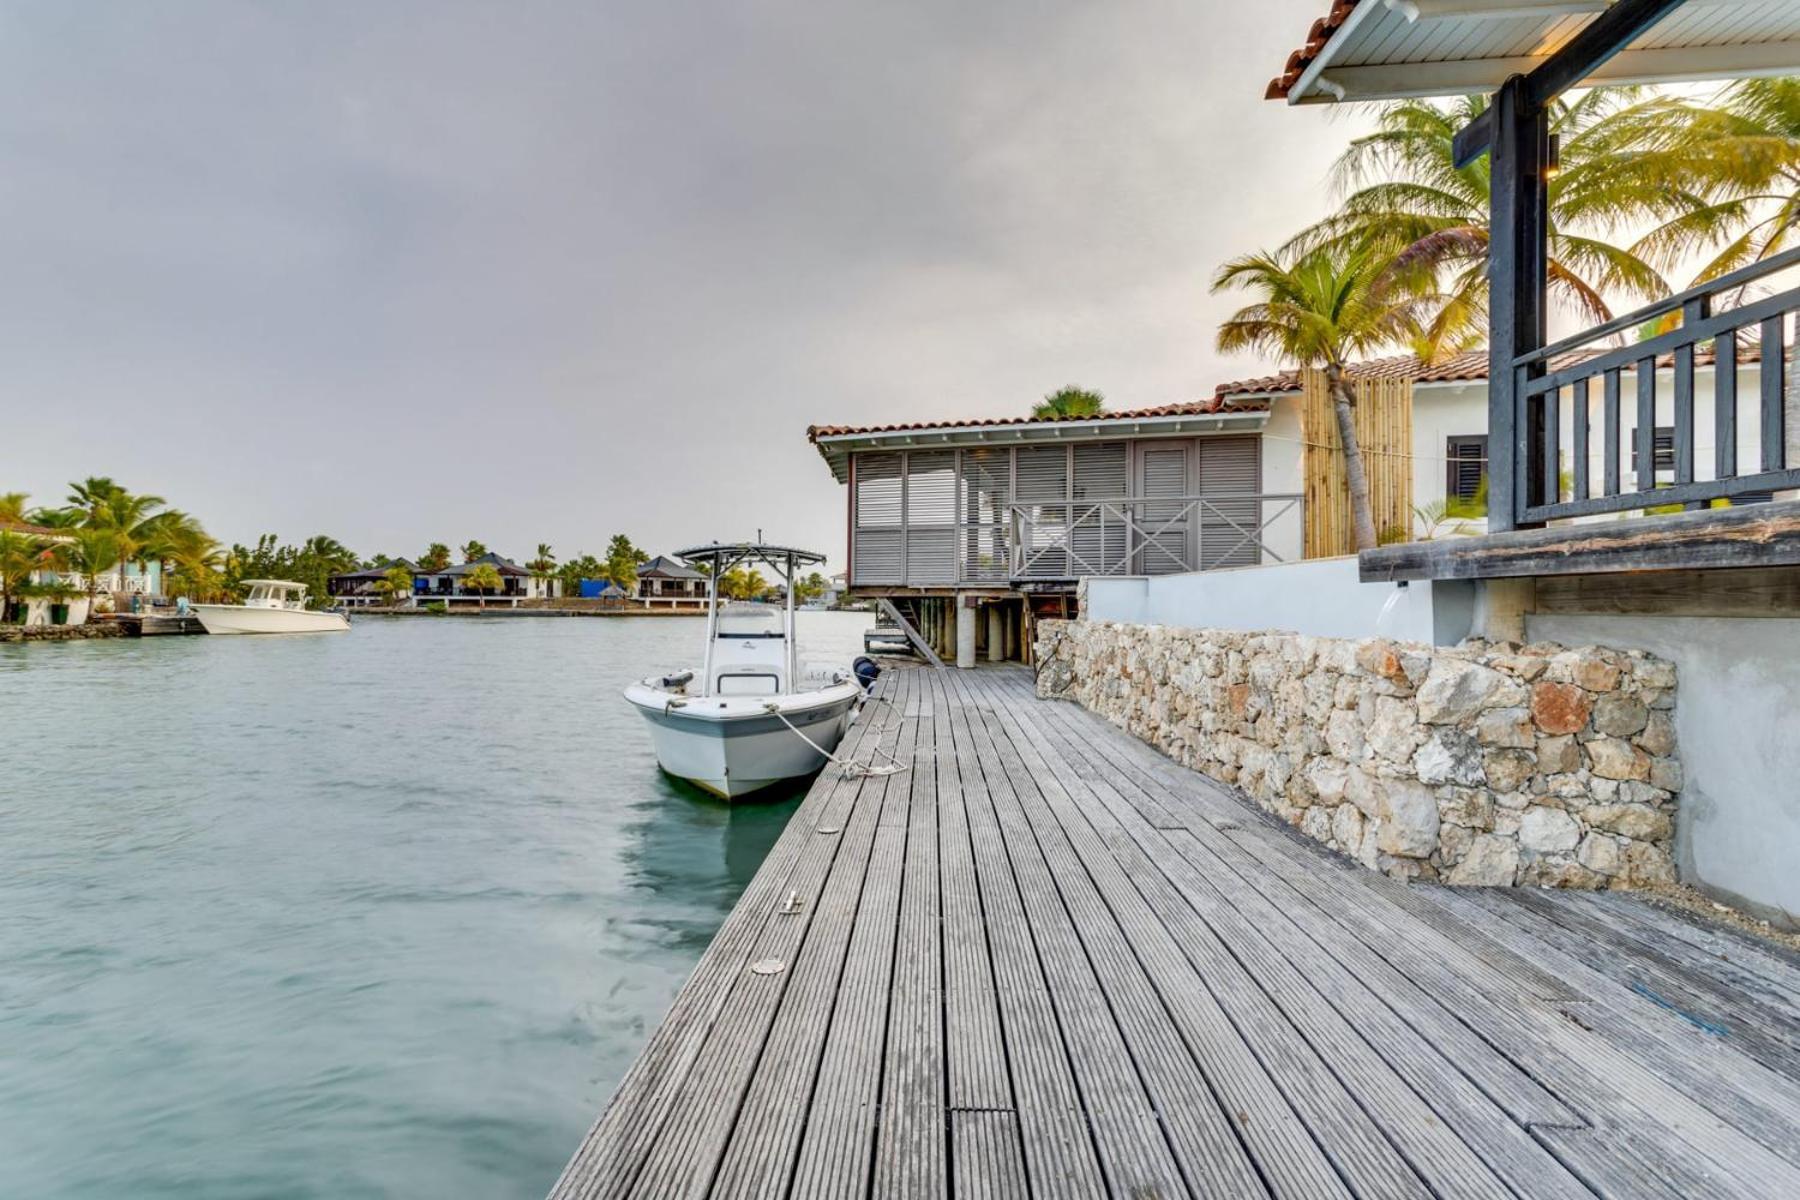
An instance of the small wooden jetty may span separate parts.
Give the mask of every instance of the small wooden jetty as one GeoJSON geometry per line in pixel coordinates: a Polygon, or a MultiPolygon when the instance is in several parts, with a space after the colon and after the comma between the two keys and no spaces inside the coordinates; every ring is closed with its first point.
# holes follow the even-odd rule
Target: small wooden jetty
{"type": "Polygon", "coordinates": [[[190,635],[203,635],[207,632],[197,616],[168,613],[120,613],[106,615],[97,619],[111,622],[122,628],[125,636],[136,637],[190,635]]]}
{"type": "Polygon", "coordinates": [[[1023,669],[889,671],[843,754],[893,753],[913,769],[881,779],[822,774],[553,1190],[555,1198],[749,1196],[778,1197],[1683,1197],[1800,1197],[1800,955],[1618,895],[1406,886],[1326,852],[1071,704],[1038,701],[1023,669]]]}

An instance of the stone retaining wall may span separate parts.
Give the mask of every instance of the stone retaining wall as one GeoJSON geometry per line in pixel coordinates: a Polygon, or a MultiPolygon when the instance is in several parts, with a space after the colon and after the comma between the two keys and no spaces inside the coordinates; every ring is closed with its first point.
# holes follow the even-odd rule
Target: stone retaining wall
{"type": "Polygon", "coordinates": [[[1641,652],[1468,642],[1453,648],[1404,643],[1072,621],[1039,624],[1039,695],[1074,700],[1190,767],[1230,784],[1308,835],[1394,877],[1464,884],[1617,888],[1673,881],[1673,820],[1682,778],[1674,731],[1675,667],[1641,652]]]}
{"type": "Polygon", "coordinates": [[[124,629],[111,621],[77,625],[38,625],[34,626],[0,625],[0,642],[35,641],[64,641],[119,637],[124,635],[124,629]]]}

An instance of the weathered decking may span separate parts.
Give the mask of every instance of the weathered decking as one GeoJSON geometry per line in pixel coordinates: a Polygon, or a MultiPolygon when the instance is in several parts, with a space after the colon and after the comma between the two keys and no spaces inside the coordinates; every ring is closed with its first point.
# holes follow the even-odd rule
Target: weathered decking
{"type": "Polygon", "coordinates": [[[846,750],[865,757],[877,743],[915,768],[882,780],[822,775],[556,1186],[555,1197],[797,1196],[1428,1197],[1800,1197],[1800,960],[1619,896],[1407,887],[1306,844],[1229,795],[1070,704],[1036,701],[1025,671],[890,671],[846,750]]]}

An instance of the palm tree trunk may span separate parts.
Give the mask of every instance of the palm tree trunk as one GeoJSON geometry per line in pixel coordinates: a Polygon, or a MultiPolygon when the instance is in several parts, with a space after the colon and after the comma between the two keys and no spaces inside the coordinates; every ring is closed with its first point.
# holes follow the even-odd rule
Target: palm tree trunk
{"type": "Polygon", "coordinates": [[[1372,516],[1366,472],[1355,429],[1352,392],[1339,365],[1331,364],[1325,369],[1345,456],[1346,479],[1350,496],[1355,544],[1359,551],[1377,547],[1377,537],[1372,516]]]}

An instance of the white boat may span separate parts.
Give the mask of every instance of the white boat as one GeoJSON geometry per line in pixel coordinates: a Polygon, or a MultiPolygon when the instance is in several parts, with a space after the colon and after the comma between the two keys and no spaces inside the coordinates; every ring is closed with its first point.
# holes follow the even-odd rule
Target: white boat
{"type": "Polygon", "coordinates": [[[305,584],[283,580],[248,580],[243,583],[248,588],[245,601],[240,604],[195,604],[190,607],[209,635],[310,633],[346,631],[349,627],[348,617],[340,612],[309,610],[305,607],[307,588],[305,584]]]}
{"type": "Polygon", "coordinates": [[[690,563],[708,563],[715,581],[740,564],[760,563],[779,573],[787,586],[788,602],[780,609],[764,605],[721,605],[716,595],[708,601],[705,651],[700,666],[646,679],[628,686],[624,694],[646,720],[662,770],[729,800],[820,770],[851,724],[865,690],[848,669],[800,665],[796,644],[791,583],[799,567],[823,562],[823,555],[753,542],[685,549],[676,556],[690,563]]]}

